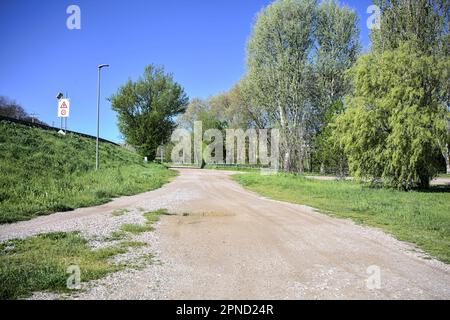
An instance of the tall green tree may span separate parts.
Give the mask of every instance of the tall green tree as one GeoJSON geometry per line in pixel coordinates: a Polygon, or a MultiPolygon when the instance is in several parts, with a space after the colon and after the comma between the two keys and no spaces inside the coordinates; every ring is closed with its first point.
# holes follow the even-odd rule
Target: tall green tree
{"type": "Polygon", "coordinates": [[[380,52],[395,49],[399,47],[401,43],[407,41],[411,43],[421,52],[430,55],[440,55],[449,53],[449,24],[450,4],[450,0],[374,0],[374,2],[380,9],[380,28],[373,30],[371,37],[374,50],[380,52]]]}
{"type": "Polygon", "coordinates": [[[313,32],[317,5],[315,0],[279,0],[262,10],[259,14],[249,41],[247,51],[248,76],[256,104],[264,108],[272,117],[272,122],[280,128],[282,140],[283,167],[285,171],[301,170],[305,154],[305,120],[308,103],[307,86],[310,79],[311,69],[309,63],[309,56],[314,44],[313,32]]]}
{"type": "Polygon", "coordinates": [[[168,142],[171,134],[176,126],[175,117],[185,111],[188,103],[188,98],[183,89],[178,83],[173,80],[173,76],[165,72],[164,68],[149,65],[141,78],[134,82],[130,80],[124,85],[110,98],[113,110],[118,113],[118,121],[119,128],[125,138],[126,142],[135,147],[141,155],[146,156],[152,161],[155,157],[158,146],[168,142]]]}
{"type": "Polygon", "coordinates": [[[252,106],[257,106],[270,116],[270,124],[281,129],[283,165],[285,171],[304,171],[305,160],[313,147],[315,137],[325,127],[329,110],[341,103],[344,95],[348,92],[349,87],[344,77],[345,72],[352,66],[356,59],[359,47],[358,37],[359,33],[357,25],[358,21],[356,13],[348,8],[340,6],[334,1],[326,1],[318,5],[316,0],[278,0],[261,11],[254,26],[247,50],[247,59],[248,71],[246,88],[253,96],[252,106]]]}
{"type": "MultiPolygon", "coordinates": [[[[435,66],[441,65],[441,61],[449,60],[450,47],[449,28],[450,1],[446,0],[375,0],[374,2],[380,9],[380,29],[374,29],[371,35],[372,42],[373,54],[381,54],[386,51],[396,50],[406,42],[414,51],[414,55],[418,55],[425,59],[432,59],[435,66]]],[[[416,88],[425,96],[435,99],[440,99],[440,103],[450,109],[450,84],[448,76],[448,70],[443,70],[439,81],[435,79],[438,84],[431,86],[426,81],[416,88]],[[435,94],[444,86],[446,94],[435,94]]],[[[441,152],[447,163],[447,172],[450,173],[450,116],[448,116],[447,137],[440,136],[438,141],[440,146],[441,152]]],[[[417,73],[417,70],[405,70],[409,73],[417,73]]],[[[394,90],[396,87],[392,87],[388,90],[394,90]]]]}
{"type": "Polygon", "coordinates": [[[318,9],[315,36],[317,48],[314,54],[314,68],[315,78],[313,82],[314,88],[313,95],[315,99],[314,103],[319,106],[322,115],[327,114],[327,109],[337,102],[341,102],[344,95],[349,92],[350,85],[349,81],[345,78],[345,74],[354,64],[358,56],[360,48],[359,36],[358,17],[356,12],[346,7],[340,7],[336,1],[331,0],[322,2],[318,9]]]}
{"type": "Polygon", "coordinates": [[[329,124],[333,122],[334,118],[344,110],[343,97],[350,92],[351,84],[345,73],[354,65],[360,50],[358,19],[356,12],[345,6],[340,6],[335,0],[329,0],[321,3],[318,9],[315,37],[317,45],[317,49],[314,54],[314,81],[311,81],[311,92],[312,101],[316,111],[314,121],[311,125],[313,132],[312,155],[320,164],[320,171],[324,172],[326,168],[330,171],[344,175],[346,165],[343,150],[339,149],[336,144],[330,141],[332,129],[329,124]]]}
{"type": "Polygon", "coordinates": [[[385,185],[406,189],[417,187],[428,187],[431,178],[439,171],[440,165],[438,155],[447,135],[447,107],[443,100],[447,93],[447,88],[442,81],[442,77],[449,78],[450,62],[444,58],[438,59],[430,55],[423,55],[414,43],[403,43],[396,49],[384,51],[382,54],[372,53],[360,58],[352,72],[355,89],[354,93],[348,97],[346,112],[338,118],[336,134],[344,148],[352,174],[360,179],[381,180],[385,185]]]}

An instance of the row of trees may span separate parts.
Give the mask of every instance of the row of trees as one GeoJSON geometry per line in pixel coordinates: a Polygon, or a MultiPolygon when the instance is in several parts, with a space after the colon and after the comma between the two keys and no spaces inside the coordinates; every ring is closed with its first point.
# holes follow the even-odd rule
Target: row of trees
{"type": "Polygon", "coordinates": [[[448,0],[375,0],[381,11],[380,28],[372,31],[372,48],[367,54],[359,55],[358,17],[354,11],[333,1],[325,1],[320,4],[313,0],[278,0],[260,12],[247,47],[247,73],[241,81],[228,92],[204,101],[193,99],[181,121],[184,125],[200,120],[223,127],[263,128],[278,127],[282,134],[282,163],[284,171],[297,172],[308,170],[345,174],[349,171],[354,177],[368,181],[381,181],[387,185],[405,189],[428,186],[431,178],[446,167],[450,171],[448,150],[450,142],[449,101],[449,75],[448,0]]]}
{"type": "Polygon", "coordinates": [[[282,135],[281,153],[283,169],[290,172],[311,169],[317,162],[324,170],[326,157],[321,136],[332,116],[343,109],[342,99],[350,89],[350,83],[344,74],[355,64],[360,47],[359,42],[358,18],[355,12],[332,1],[324,2],[320,4],[313,0],[285,0],[275,2],[259,13],[247,48],[247,74],[230,91],[206,100],[194,99],[181,119],[181,125],[188,126],[197,120],[229,128],[279,128],[282,135]]]}
{"type": "Polygon", "coordinates": [[[15,101],[8,98],[4,96],[0,96],[0,116],[2,116],[16,119],[31,122],[42,124],[46,125],[47,124],[34,117],[26,112],[24,108],[15,101]]]}
{"type": "Polygon", "coordinates": [[[375,0],[381,11],[380,28],[372,31],[372,47],[368,53],[361,56],[357,15],[353,10],[334,1],[298,0],[278,0],[262,10],[258,15],[247,45],[247,71],[243,78],[229,91],[207,99],[194,99],[189,103],[181,87],[161,69],[149,67],[143,78],[136,82],[129,82],[112,97],[113,108],[119,113],[119,125],[127,140],[147,156],[154,158],[156,146],[167,143],[171,132],[176,125],[191,129],[195,121],[203,121],[203,130],[235,128],[250,129],[279,128],[281,135],[281,167],[288,172],[302,172],[306,170],[338,173],[342,175],[348,172],[357,178],[372,181],[381,181],[386,185],[407,189],[418,186],[427,187],[431,178],[446,165],[450,171],[448,148],[450,141],[449,102],[449,59],[448,0],[375,0]]]}

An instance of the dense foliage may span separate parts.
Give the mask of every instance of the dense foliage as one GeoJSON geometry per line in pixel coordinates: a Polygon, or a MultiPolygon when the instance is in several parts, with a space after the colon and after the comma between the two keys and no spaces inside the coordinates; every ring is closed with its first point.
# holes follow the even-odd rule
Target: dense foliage
{"type": "Polygon", "coordinates": [[[155,157],[158,146],[167,143],[176,125],[173,118],[186,110],[188,99],[182,87],[174,81],[172,75],[165,73],[163,68],[150,65],[145,70],[143,77],[135,82],[130,80],[118,90],[116,94],[111,97],[112,108],[118,113],[119,127],[124,136],[126,142],[135,147],[140,154],[147,157],[152,161],[155,157]]]}
{"type": "Polygon", "coordinates": [[[247,45],[247,71],[243,78],[229,91],[206,100],[194,101],[182,118],[191,124],[196,120],[203,120],[207,127],[220,124],[220,128],[279,128],[281,135],[280,163],[283,170],[289,172],[317,171],[342,175],[350,174],[361,179],[381,182],[387,186],[406,189],[417,187],[428,187],[431,177],[446,169],[450,173],[450,140],[449,23],[449,0],[377,0],[373,2],[380,8],[379,28],[375,25],[371,32],[372,45],[366,55],[359,55],[359,34],[357,13],[335,1],[297,0],[277,0],[261,10],[257,16],[247,45]]]}
{"type": "Polygon", "coordinates": [[[352,72],[355,88],[354,93],[348,97],[346,113],[337,120],[338,129],[336,132],[347,155],[351,172],[358,178],[369,179],[381,178],[386,185],[407,189],[418,186],[427,188],[431,178],[438,173],[442,163],[439,158],[442,142],[446,140],[447,130],[446,108],[442,102],[447,90],[442,85],[441,77],[448,77],[449,61],[442,59],[436,60],[431,56],[420,55],[414,47],[404,43],[398,49],[386,51],[382,54],[370,54],[361,58],[352,72]]]}

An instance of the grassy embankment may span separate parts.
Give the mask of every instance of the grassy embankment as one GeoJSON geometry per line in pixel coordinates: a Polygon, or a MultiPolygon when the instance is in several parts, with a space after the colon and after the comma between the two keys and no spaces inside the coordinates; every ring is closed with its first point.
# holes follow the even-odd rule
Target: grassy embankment
{"type": "Polygon", "coordinates": [[[413,243],[435,257],[450,264],[450,189],[446,187],[434,187],[428,191],[417,191],[405,192],[389,189],[373,188],[350,181],[320,181],[292,175],[281,174],[273,176],[264,176],[254,173],[249,173],[234,176],[234,179],[249,189],[274,199],[311,206],[322,212],[340,217],[350,218],[360,223],[381,228],[401,240],[413,243]]]}
{"type": "Polygon", "coordinates": [[[171,179],[176,173],[162,166],[154,164],[144,164],[140,156],[123,148],[107,143],[100,143],[100,170],[95,173],[95,140],[71,134],[62,136],[55,132],[0,121],[0,223],[8,223],[28,219],[53,212],[70,210],[75,208],[95,205],[107,202],[114,197],[134,194],[158,188],[171,179]]]}

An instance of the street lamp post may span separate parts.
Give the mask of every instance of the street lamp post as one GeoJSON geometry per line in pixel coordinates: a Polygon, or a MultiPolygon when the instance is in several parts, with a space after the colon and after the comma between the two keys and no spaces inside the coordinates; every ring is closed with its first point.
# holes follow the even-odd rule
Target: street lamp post
{"type": "Polygon", "coordinates": [[[98,88],[97,107],[97,127],[96,146],[96,170],[100,169],[99,168],[99,135],[100,107],[100,81],[101,69],[105,67],[109,67],[109,65],[107,64],[102,64],[98,66],[98,88]]]}

